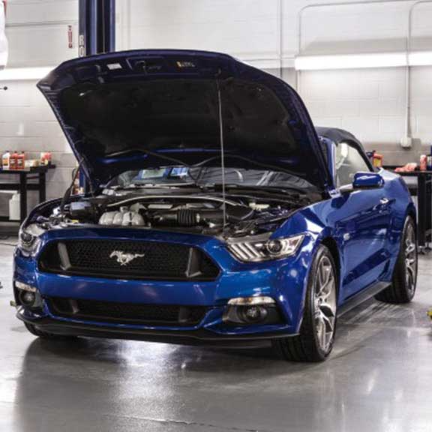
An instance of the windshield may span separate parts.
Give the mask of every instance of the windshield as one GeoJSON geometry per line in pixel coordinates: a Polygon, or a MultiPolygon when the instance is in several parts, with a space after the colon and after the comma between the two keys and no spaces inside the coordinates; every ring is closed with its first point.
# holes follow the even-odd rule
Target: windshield
{"type": "MultiPolygon", "coordinates": [[[[194,168],[180,167],[168,167],[164,168],[128,171],[120,175],[111,182],[109,186],[117,186],[123,188],[135,187],[168,186],[180,186],[195,185],[208,187],[222,184],[222,169],[219,167],[198,167],[194,168]]],[[[227,185],[284,188],[305,189],[314,188],[311,184],[305,180],[293,175],[283,172],[259,169],[231,168],[225,168],[225,181],[227,185]]]]}

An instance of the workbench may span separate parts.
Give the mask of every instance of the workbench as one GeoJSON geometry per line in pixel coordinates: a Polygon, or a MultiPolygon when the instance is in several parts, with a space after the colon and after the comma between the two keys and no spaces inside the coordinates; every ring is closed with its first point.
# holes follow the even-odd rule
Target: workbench
{"type": "MultiPolygon", "coordinates": [[[[408,188],[413,196],[417,196],[418,204],[418,244],[421,252],[426,252],[430,250],[428,244],[432,242],[432,171],[421,171],[417,170],[412,172],[399,172],[395,173],[405,177],[417,178],[417,185],[415,186],[409,183],[408,188]]],[[[393,171],[394,171],[395,166],[388,166],[384,168],[393,171]]]]}
{"type": "Polygon", "coordinates": [[[46,201],[46,175],[49,170],[55,168],[55,165],[50,165],[46,166],[43,166],[28,168],[21,170],[0,170],[0,176],[13,176],[17,178],[17,182],[0,182],[0,191],[15,191],[20,193],[20,221],[11,221],[7,215],[0,215],[0,222],[7,222],[16,225],[11,227],[11,229],[2,227],[0,229],[0,234],[7,235],[12,235],[17,233],[20,224],[26,219],[27,215],[28,191],[37,191],[39,194],[39,203],[46,201]]]}

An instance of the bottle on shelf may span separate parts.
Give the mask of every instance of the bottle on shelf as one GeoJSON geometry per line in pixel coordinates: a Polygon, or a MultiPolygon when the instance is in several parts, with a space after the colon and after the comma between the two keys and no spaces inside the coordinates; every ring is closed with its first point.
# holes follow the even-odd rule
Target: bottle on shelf
{"type": "Polygon", "coordinates": [[[427,156],[424,154],[420,156],[420,171],[426,171],[427,169],[427,156]]]}
{"type": "Polygon", "coordinates": [[[23,152],[19,152],[17,159],[17,165],[16,169],[19,170],[24,170],[25,168],[25,153],[23,152]]]}
{"type": "Polygon", "coordinates": [[[17,164],[18,152],[16,150],[11,154],[10,159],[10,170],[16,170],[17,168],[17,164]]]}
{"type": "Polygon", "coordinates": [[[431,144],[430,153],[427,157],[427,169],[428,171],[432,171],[432,146],[431,144]]]}
{"type": "Polygon", "coordinates": [[[49,165],[51,164],[52,156],[51,152],[42,152],[40,156],[40,161],[41,165],[49,165]]]}
{"type": "Polygon", "coordinates": [[[2,169],[5,170],[9,170],[10,168],[10,160],[11,154],[9,150],[5,150],[7,151],[2,155],[2,169]]]}

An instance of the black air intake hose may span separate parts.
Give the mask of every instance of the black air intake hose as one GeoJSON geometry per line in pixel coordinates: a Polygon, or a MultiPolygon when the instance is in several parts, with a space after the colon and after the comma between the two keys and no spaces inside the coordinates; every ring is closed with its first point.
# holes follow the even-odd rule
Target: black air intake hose
{"type": "Polygon", "coordinates": [[[198,225],[200,220],[200,216],[198,212],[194,210],[188,209],[180,209],[175,211],[158,212],[155,216],[155,221],[157,224],[164,225],[164,224],[171,225],[187,227],[192,227],[198,225]]]}
{"type": "Polygon", "coordinates": [[[177,211],[177,223],[179,226],[188,227],[192,227],[198,224],[199,224],[200,218],[200,217],[199,213],[193,210],[187,209],[181,209],[177,211]]]}
{"type": "MultiPolygon", "coordinates": [[[[223,210],[209,210],[203,209],[199,210],[187,209],[180,209],[176,211],[158,212],[155,216],[155,222],[161,225],[165,224],[186,227],[191,227],[211,223],[219,225],[223,224],[223,210]]],[[[246,207],[227,208],[227,221],[235,223],[250,219],[253,215],[254,211],[246,207]]]]}

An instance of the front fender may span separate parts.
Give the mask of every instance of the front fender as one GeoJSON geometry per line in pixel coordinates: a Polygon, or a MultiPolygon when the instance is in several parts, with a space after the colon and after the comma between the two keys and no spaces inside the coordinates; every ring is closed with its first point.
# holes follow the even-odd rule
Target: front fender
{"type": "MultiPolygon", "coordinates": [[[[292,320],[293,322],[297,323],[297,332],[300,331],[305,305],[308,283],[314,258],[320,245],[329,241],[333,241],[336,246],[338,256],[334,258],[336,265],[343,265],[340,259],[341,247],[338,236],[332,223],[325,219],[322,215],[327,213],[327,207],[331,205],[331,201],[327,200],[316,205],[305,208],[297,212],[289,219],[273,234],[272,238],[288,237],[300,234],[306,234],[305,240],[298,253],[297,261],[298,265],[297,268],[302,270],[296,279],[296,286],[301,286],[298,298],[298,307],[292,320]]],[[[339,303],[341,298],[340,282],[342,278],[338,277],[338,283],[339,303]]],[[[343,270],[339,268],[337,270],[339,274],[343,270]]],[[[293,275],[289,274],[292,280],[293,275]]]]}

